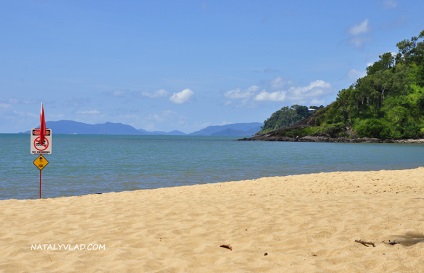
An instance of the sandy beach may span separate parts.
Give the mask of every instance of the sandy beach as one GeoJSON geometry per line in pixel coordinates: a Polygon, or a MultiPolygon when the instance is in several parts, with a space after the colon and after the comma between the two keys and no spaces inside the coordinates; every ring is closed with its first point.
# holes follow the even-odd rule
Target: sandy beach
{"type": "Polygon", "coordinates": [[[410,170],[355,172],[340,172],[264,178],[252,180],[149,190],[36,200],[0,200],[0,272],[227,272],[424,272],[424,167],[410,170]]]}

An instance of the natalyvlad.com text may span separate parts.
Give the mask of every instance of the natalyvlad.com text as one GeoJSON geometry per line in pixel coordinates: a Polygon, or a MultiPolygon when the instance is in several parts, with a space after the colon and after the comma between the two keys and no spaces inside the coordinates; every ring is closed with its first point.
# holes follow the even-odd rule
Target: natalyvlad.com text
{"type": "Polygon", "coordinates": [[[36,251],[84,251],[93,251],[106,250],[106,245],[104,244],[91,243],[89,244],[60,244],[54,243],[52,244],[32,244],[30,248],[31,250],[36,251]]]}

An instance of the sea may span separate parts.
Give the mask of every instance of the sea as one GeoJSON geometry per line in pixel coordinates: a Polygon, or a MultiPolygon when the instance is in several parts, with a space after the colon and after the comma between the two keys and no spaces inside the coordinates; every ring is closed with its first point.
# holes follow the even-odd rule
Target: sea
{"type": "Polygon", "coordinates": [[[39,157],[31,153],[30,134],[0,134],[0,149],[2,157],[0,169],[0,200],[11,199],[39,199],[40,177],[42,184],[42,197],[47,198],[139,190],[231,181],[236,181],[266,177],[340,171],[358,171],[408,169],[424,166],[424,144],[327,143],[289,142],[237,141],[237,137],[179,136],[94,135],[53,135],[51,143],[52,154],[43,155],[49,163],[40,171],[33,162],[39,157]]]}

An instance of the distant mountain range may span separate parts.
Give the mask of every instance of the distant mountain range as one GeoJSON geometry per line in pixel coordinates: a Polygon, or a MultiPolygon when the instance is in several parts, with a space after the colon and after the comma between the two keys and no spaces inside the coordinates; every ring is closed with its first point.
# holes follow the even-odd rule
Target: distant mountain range
{"type": "Polygon", "coordinates": [[[220,126],[210,126],[198,131],[188,134],[177,130],[168,132],[158,131],[148,131],[141,129],[137,129],[129,125],[118,123],[107,122],[102,124],[89,124],[68,120],[62,120],[60,121],[50,121],[46,122],[46,127],[51,128],[54,134],[99,134],[122,135],[183,135],[206,136],[251,136],[260,131],[263,124],[258,122],[229,124],[220,126]]]}
{"type": "Polygon", "coordinates": [[[251,136],[255,134],[260,131],[263,124],[258,122],[254,122],[250,123],[241,123],[231,124],[219,126],[210,126],[198,131],[192,133],[189,135],[202,136],[240,136],[249,135],[251,136]]]}

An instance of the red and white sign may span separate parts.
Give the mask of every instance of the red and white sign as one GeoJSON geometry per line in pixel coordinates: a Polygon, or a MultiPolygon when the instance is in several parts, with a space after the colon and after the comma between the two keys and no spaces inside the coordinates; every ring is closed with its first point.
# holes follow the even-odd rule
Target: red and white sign
{"type": "Polygon", "coordinates": [[[45,132],[44,139],[45,140],[41,141],[42,134],[39,133],[41,132],[39,128],[35,128],[31,130],[31,154],[51,154],[52,152],[52,130],[50,129],[46,129],[45,132]]]}
{"type": "Polygon", "coordinates": [[[41,102],[40,121],[40,128],[36,128],[31,130],[31,154],[51,154],[52,150],[52,133],[51,129],[47,129],[46,126],[43,104],[41,102]]]}

